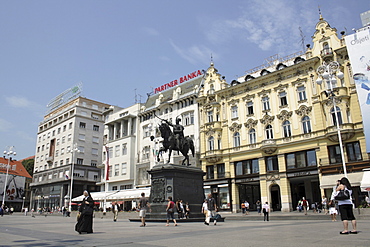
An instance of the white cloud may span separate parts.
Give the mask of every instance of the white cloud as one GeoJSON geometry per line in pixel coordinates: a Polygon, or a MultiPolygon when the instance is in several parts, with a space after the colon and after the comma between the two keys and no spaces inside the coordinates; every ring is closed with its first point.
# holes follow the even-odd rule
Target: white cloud
{"type": "Polygon", "coordinates": [[[171,45],[174,49],[182,58],[195,65],[204,64],[209,64],[211,59],[211,54],[214,58],[216,54],[212,54],[212,51],[208,48],[204,46],[200,46],[194,45],[188,48],[182,48],[178,46],[171,40],[170,41],[171,45]]]}
{"type": "Polygon", "coordinates": [[[160,33],[155,29],[153,28],[148,27],[144,27],[143,29],[142,27],[142,31],[146,34],[150,36],[159,36],[160,33]]]}
{"type": "Polygon", "coordinates": [[[9,131],[12,127],[12,126],[11,122],[8,121],[0,118],[0,132],[5,132],[9,131]]]}
{"type": "Polygon", "coordinates": [[[13,96],[9,96],[11,97],[5,97],[5,99],[8,103],[9,104],[13,107],[20,108],[26,108],[30,107],[33,103],[27,99],[23,97],[13,96]]]}
{"type": "MultiPolygon", "coordinates": [[[[248,2],[246,7],[238,17],[234,19],[216,21],[206,34],[208,39],[215,44],[222,44],[226,42],[231,42],[235,39],[242,40],[246,40],[256,45],[262,50],[272,50],[283,53],[290,52],[294,52],[302,49],[299,27],[305,32],[305,30],[312,30],[312,28],[318,20],[318,12],[316,15],[316,20],[313,16],[314,10],[305,7],[305,2],[291,0],[287,1],[265,0],[254,0],[248,2]]],[[[304,36],[309,37],[308,33],[304,36]]],[[[306,38],[306,42],[310,39],[306,38]]]]}

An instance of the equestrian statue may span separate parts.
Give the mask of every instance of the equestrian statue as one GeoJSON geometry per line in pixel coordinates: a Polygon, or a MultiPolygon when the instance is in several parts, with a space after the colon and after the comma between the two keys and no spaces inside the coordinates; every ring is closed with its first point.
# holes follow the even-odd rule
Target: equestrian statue
{"type": "Polygon", "coordinates": [[[157,161],[160,161],[159,155],[163,152],[167,152],[169,150],[168,162],[169,164],[172,151],[177,151],[182,153],[185,158],[182,162],[182,165],[186,165],[189,166],[189,157],[188,153],[190,149],[194,158],[194,145],[193,140],[189,137],[184,137],[184,127],[180,123],[181,119],[177,117],[176,120],[176,124],[172,124],[172,123],[166,120],[162,119],[158,117],[162,121],[159,127],[160,132],[163,139],[163,147],[160,148],[157,155],[157,161]],[[173,129],[173,132],[170,127],[170,125],[173,129]]]}

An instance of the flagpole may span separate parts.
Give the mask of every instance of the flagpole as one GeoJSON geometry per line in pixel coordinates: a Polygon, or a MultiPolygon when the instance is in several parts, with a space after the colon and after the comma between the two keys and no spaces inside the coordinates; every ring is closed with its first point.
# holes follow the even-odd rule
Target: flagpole
{"type": "Polygon", "coordinates": [[[108,148],[105,144],[106,153],[106,157],[105,172],[105,182],[104,186],[105,184],[104,197],[104,202],[103,215],[107,214],[106,213],[106,197],[108,184],[107,182],[109,179],[109,146],[108,148]]]}

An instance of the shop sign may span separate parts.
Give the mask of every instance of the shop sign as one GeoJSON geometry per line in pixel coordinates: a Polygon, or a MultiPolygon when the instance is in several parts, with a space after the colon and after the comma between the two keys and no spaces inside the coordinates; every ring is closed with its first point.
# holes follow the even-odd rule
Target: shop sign
{"type": "Polygon", "coordinates": [[[168,83],[166,83],[154,89],[154,94],[164,91],[168,89],[176,86],[180,84],[195,78],[203,74],[201,70],[197,70],[187,75],[183,76],[178,79],[176,79],[168,83]]]}
{"type": "Polygon", "coordinates": [[[236,181],[237,183],[241,183],[255,181],[259,181],[259,177],[252,177],[254,178],[249,178],[237,179],[236,181]]]}
{"type": "Polygon", "coordinates": [[[305,171],[292,173],[288,173],[287,176],[288,177],[296,177],[305,176],[314,175],[318,174],[318,171],[316,170],[314,171],[305,171]]]}

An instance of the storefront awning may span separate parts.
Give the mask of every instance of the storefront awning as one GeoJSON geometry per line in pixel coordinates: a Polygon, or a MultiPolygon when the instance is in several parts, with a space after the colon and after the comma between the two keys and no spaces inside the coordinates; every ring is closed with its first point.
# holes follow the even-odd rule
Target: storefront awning
{"type": "MultiPolygon", "coordinates": [[[[341,178],[345,176],[342,174],[336,174],[338,175],[334,175],[322,176],[320,184],[320,188],[325,189],[332,189],[335,185],[336,187],[336,181],[341,179],[341,178]]],[[[347,176],[352,186],[360,186],[363,176],[364,173],[362,172],[359,172],[355,173],[348,173],[347,176]]]]}
{"type": "MultiPolygon", "coordinates": [[[[118,191],[110,191],[104,192],[106,191],[102,191],[100,192],[92,192],[90,193],[92,198],[93,198],[93,200],[97,201],[104,200],[105,195],[107,197],[113,194],[118,193],[118,191]]],[[[72,201],[77,202],[75,201],[79,202],[83,200],[84,196],[85,195],[82,195],[72,199],[72,201]]]]}
{"type": "Polygon", "coordinates": [[[122,190],[117,192],[117,193],[107,196],[107,200],[118,200],[137,199],[141,197],[141,193],[143,193],[144,192],[146,197],[149,197],[150,193],[150,188],[138,188],[140,189],[136,189],[122,190]]]}
{"type": "Polygon", "coordinates": [[[370,191],[370,169],[364,169],[363,171],[363,175],[360,187],[361,187],[361,191],[370,191]]]}

